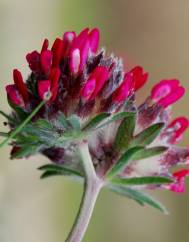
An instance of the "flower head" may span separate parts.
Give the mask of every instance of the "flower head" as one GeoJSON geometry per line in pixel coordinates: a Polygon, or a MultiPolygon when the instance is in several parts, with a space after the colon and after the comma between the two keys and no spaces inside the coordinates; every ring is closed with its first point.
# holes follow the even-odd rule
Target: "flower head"
{"type": "Polygon", "coordinates": [[[31,72],[25,83],[19,70],[14,70],[13,75],[14,84],[8,85],[6,88],[8,99],[13,110],[8,121],[12,132],[23,120],[34,112],[35,114],[31,121],[15,136],[11,144],[13,147],[12,158],[21,158],[40,153],[49,158],[54,163],[59,165],[57,169],[45,174],[57,174],[62,169],[69,169],[70,173],[84,177],[83,168],[77,157],[77,147],[81,140],[88,143],[90,153],[96,173],[102,179],[108,180],[111,184],[110,188],[120,192],[124,185],[127,189],[152,188],[163,188],[178,192],[184,191],[184,179],[189,173],[187,169],[171,174],[170,168],[187,163],[189,155],[189,148],[177,148],[176,144],[182,137],[189,125],[188,119],[184,117],[179,117],[171,122],[171,106],[184,95],[185,90],[177,79],[163,80],[154,86],[146,99],[141,105],[137,106],[135,101],[136,93],[148,80],[148,73],[144,71],[142,67],[138,66],[130,70],[124,71],[121,59],[106,55],[104,50],[99,50],[99,30],[95,28],[91,30],[87,28],[77,34],[72,31],[64,33],[62,38],[57,38],[50,49],[48,39],[44,39],[40,53],[36,50],[26,55],[31,72]],[[35,108],[42,101],[46,102],[37,113],[35,108]],[[11,121],[14,116],[15,122],[11,121]]]}

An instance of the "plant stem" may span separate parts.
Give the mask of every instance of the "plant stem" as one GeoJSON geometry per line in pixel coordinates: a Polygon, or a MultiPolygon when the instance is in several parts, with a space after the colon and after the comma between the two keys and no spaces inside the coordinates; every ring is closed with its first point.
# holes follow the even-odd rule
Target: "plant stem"
{"type": "Polygon", "coordinates": [[[86,177],[84,186],[84,190],[82,200],[80,206],[80,208],[75,221],[66,241],[67,242],[81,242],[87,229],[97,198],[99,193],[102,186],[102,181],[97,177],[91,158],[88,148],[88,144],[84,142],[83,142],[79,145],[79,149],[80,156],[82,159],[86,177]]]}

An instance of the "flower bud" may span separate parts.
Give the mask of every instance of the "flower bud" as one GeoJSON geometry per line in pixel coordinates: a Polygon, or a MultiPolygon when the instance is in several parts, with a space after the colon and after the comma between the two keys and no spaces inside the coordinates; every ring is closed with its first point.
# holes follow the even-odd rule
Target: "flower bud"
{"type": "Polygon", "coordinates": [[[45,39],[42,46],[41,53],[48,50],[49,43],[48,39],[45,39]]]}
{"type": "Polygon", "coordinates": [[[53,46],[52,46],[51,50],[53,54],[52,66],[54,67],[58,67],[58,66],[60,63],[62,57],[63,47],[63,41],[61,39],[57,38],[54,42],[53,46]]]}
{"type": "Polygon", "coordinates": [[[58,68],[54,68],[50,70],[52,71],[51,72],[49,78],[49,79],[51,83],[51,94],[52,92],[51,102],[52,102],[56,99],[58,90],[58,87],[60,75],[60,69],[58,68]]]}
{"type": "Polygon", "coordinates": [[[23,107],[25,106],[24,101],[17,88],[15,84],[11,85],[7,85],[6,87],[6,90],[8,98],[11,102],[13,104],[17,106],[23,107]]]}
{"type": "Polygon", "coordinates": [[[133,73],[134,85],[134,90],[136,91],[142,87],[144,86],[147,81],[148,77],[148,73],[143,73],[143,68],[139,66],[137,66],[131,70],[131,73],[133,73]]]}
{"type": "Polygon", "coordinates": [[[34,72],[39,72],[41,68],[40,61],[40,54],[36,51],[32,51],[34,52],[29,53],[26,55],[26,59],[29,65],[30,69],[34,72]]]}
{"type": "Polygon", "coordinates": [[[27,103],[29,99],[29,96],[28,91],[26,85],[23,80],[21,72],[16,69],[14,69],[13,72],[13,76],[14,82],[17,88],[25,103],[27,103]]]}
{"type": "Polygon", "coordinates": [[[126,100],[126,98],[130,95],[134,85],[133,73],[127,73],[125,76],[123,81],[121,85],[117,88],[115,92],[113,93],[112,98],[113,103],[121,103],[126,100]]]}
{"type": "Polygon", "coordinates": [[[41,67],[44,73],[47,75],[49,74],[52,63],[53,54],[52,53],[50,50],[46,50],[42,52],[41,55],[41,67]]]}

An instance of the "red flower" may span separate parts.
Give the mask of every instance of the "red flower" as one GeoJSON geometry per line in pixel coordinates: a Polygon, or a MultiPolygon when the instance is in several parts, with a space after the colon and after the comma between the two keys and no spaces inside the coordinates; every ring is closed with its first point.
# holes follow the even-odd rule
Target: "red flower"
{"type": "Polygon", "coordinates": [[[50,82],[49,80],[42,80],[38,82],[38,93],[41,99],[45,100],[49,98],[46,98],[49,96],[50,88],[51,83],[50,82]]]}
{"type": "Polygon", "coordinates": [[[43,72],[47,75],[49,74],[52,63],[52,59],[53,55],[51,51],[47,50],[46,50],[42,52],[41,55],[40,62],[41,60],[41,68],[43,72]]]}
{"type": "Polygon", "coordinates": [[[86,65],[87,58],[89,54],[89,51],[96,53],[99,43],[99,33],[98,29],[93,29],[90,33],[88,28],[85,28],[76,38],[74,35],[72,42],[70,56],[70,69],[71,71],[74,75],[83,71],[84,67],[85,63],[86,65]]]}
{"type": "Polygon", "coordinates": [[[109,72],[107,68],[102,66],[98,66],[100,67],[96,67],[96,69],[92,72],[87,81],[81,90],[81,97],[85,99],[86,100],[93,100],[99,93],[103,87],[106,81],[108,80],[109,76],[109,72]]]}
{"type": "Polygon", "coordinates": [[[41,73],[41,72],[47,75],[48,75],[52,64],[53,53],[49,50],[48,51],[49,41],[46,39],[45,39],[42,46],[41,53],[34,51],[26,55],[27,62],[29,63],[29,66],[32,71],[36,73],[41,73]]]}
{"type": "Polygon", "coordinates": [[[16,85],[12,84],[14,85],[7,85],[6,88],[7,95],[9,99],[11,102],[12,103],[17,106],[24,107],[25,105],[24,106],[24,101],[17,88],[16,85]]]}
{"type": "Polygon", "coordinates": [[[136,91],[142,87],[144,86],[147,81],[148,77],[148,73],[146,72],[147,73],[143,73],[143,68],[139,66],[137,66],[131,70],[131,73],[133,73],[134,85],[134,87],[135,91],[136,91]]]}
{"type": "Polygon", "coordinates": [[[50,102],[53,102],[56,98],[58,90],[58,83],[60,76],[60,72],[59,68],[52,68],[49,76],[49,80],[42,80],[38,81],[38,93],[40,97],[40,98],[45,100],[49,99],[49,92],[51,92],[50,98],[50,102]]]}
{"type": "Polygon", "coordinates": [[[8,97],[13,104],[23,107],[28,103],[29,99],[29,94],[26,85],[23,80],[21,73],[16,69],[14,69],[13,72],[13,79],[15,84],[11,85],[7,85],[6,88],[7,93],[8,97]]]}
{"type": "Polygon", "coordinates": [[[51,49],[51,50],[53,54],[53,61],[52,66],[54,67],[58,67],[60,63],[63,53],[63,40],[62,40],[58,38],[54,41],[54,43],[51,49]]]}
{"type": "Polygon", "coordinates": [[[114,103],[120,103],[126,100],[126,98],[130,95],[132,91],[134,86],[134,81],[133,74],[134,73],[130,72],[126,74],[122,83],[113,94],[112,97],[113,104],[114,103]]]}
{"type": "Polygon", "coordinates": [[[39,72],[41,70],[40,59],[40,54],[36,51],[32,51],[34,52],[29,53],[26,55],[26,59],[29,65],[30,69],[34,72],[39,72]]]}
{"type": "Polygon", "coordinates": [[[27,88],[24,82],[22,77],[21,72],[16,69],[14,69],[13,72],[13,76],[14,82],[16,86],[17,87],[19,92],[23,99],[25,103],[27,103],[29,99],[29,96],[27,88]]]}

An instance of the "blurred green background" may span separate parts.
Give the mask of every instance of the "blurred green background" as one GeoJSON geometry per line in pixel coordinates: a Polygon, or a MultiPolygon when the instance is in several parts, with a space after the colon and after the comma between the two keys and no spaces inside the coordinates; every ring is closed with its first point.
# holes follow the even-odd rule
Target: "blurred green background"
{"type": "MultiPolygon", "coordinates": [[[[189,88],[189,47],[189,0],[183,0],[113,0],[98,0],[94,1],[86,0],[0,0],[0,96],[0,108],[9,112],[4,86],[12,81],[12,69],[18,67],[26,77],[29,70],[25,60],[26,53],[34,49],[39,49],[44,38],[48,37],[52,41],[57,36],[61,36],[64,31],[71,30],[79,31],[86,26],[98,26],[101,31],[101,45],[107,47],[108,51],[123,56],[126,67],[131,64],[141,64],[150,74],[150,81],[138,95],[139,100],[143,99],[154,82],[162,78],[178,77],[185,86],[189,88]]],[[[47,160],[40,156],[25,160],[9,161],[9,147],[4,147],[0,151],[0,242],[63,242],[72,224],[80,202],[82,186],[64,178],[53,178],[43,181],[39,180],[39,172],[35,169],[47,160]]],[[[169,209],[171,214],[166,216],[148,207],[142,208],[133,202],[105,191],[102,192],[97,203],[89,228],[83,242],[180,242],[187,242],[189,233],[188,227],[189,221],[189,184],[188,182],[187,191],[184,195],[179,195],[168,192],[154,192],[155,196],[160,198],[169,209]]],[[[174,116],[182,114],[188,115],[188,107],[189,95],[187,94],[174,108],[174,116]]],[[[186,134],[184,143],[188,144],[188,134],[186,134]]],[[[4,118],[1,118],[1,130],[5,129],[2,124],[4,118]]]]}

